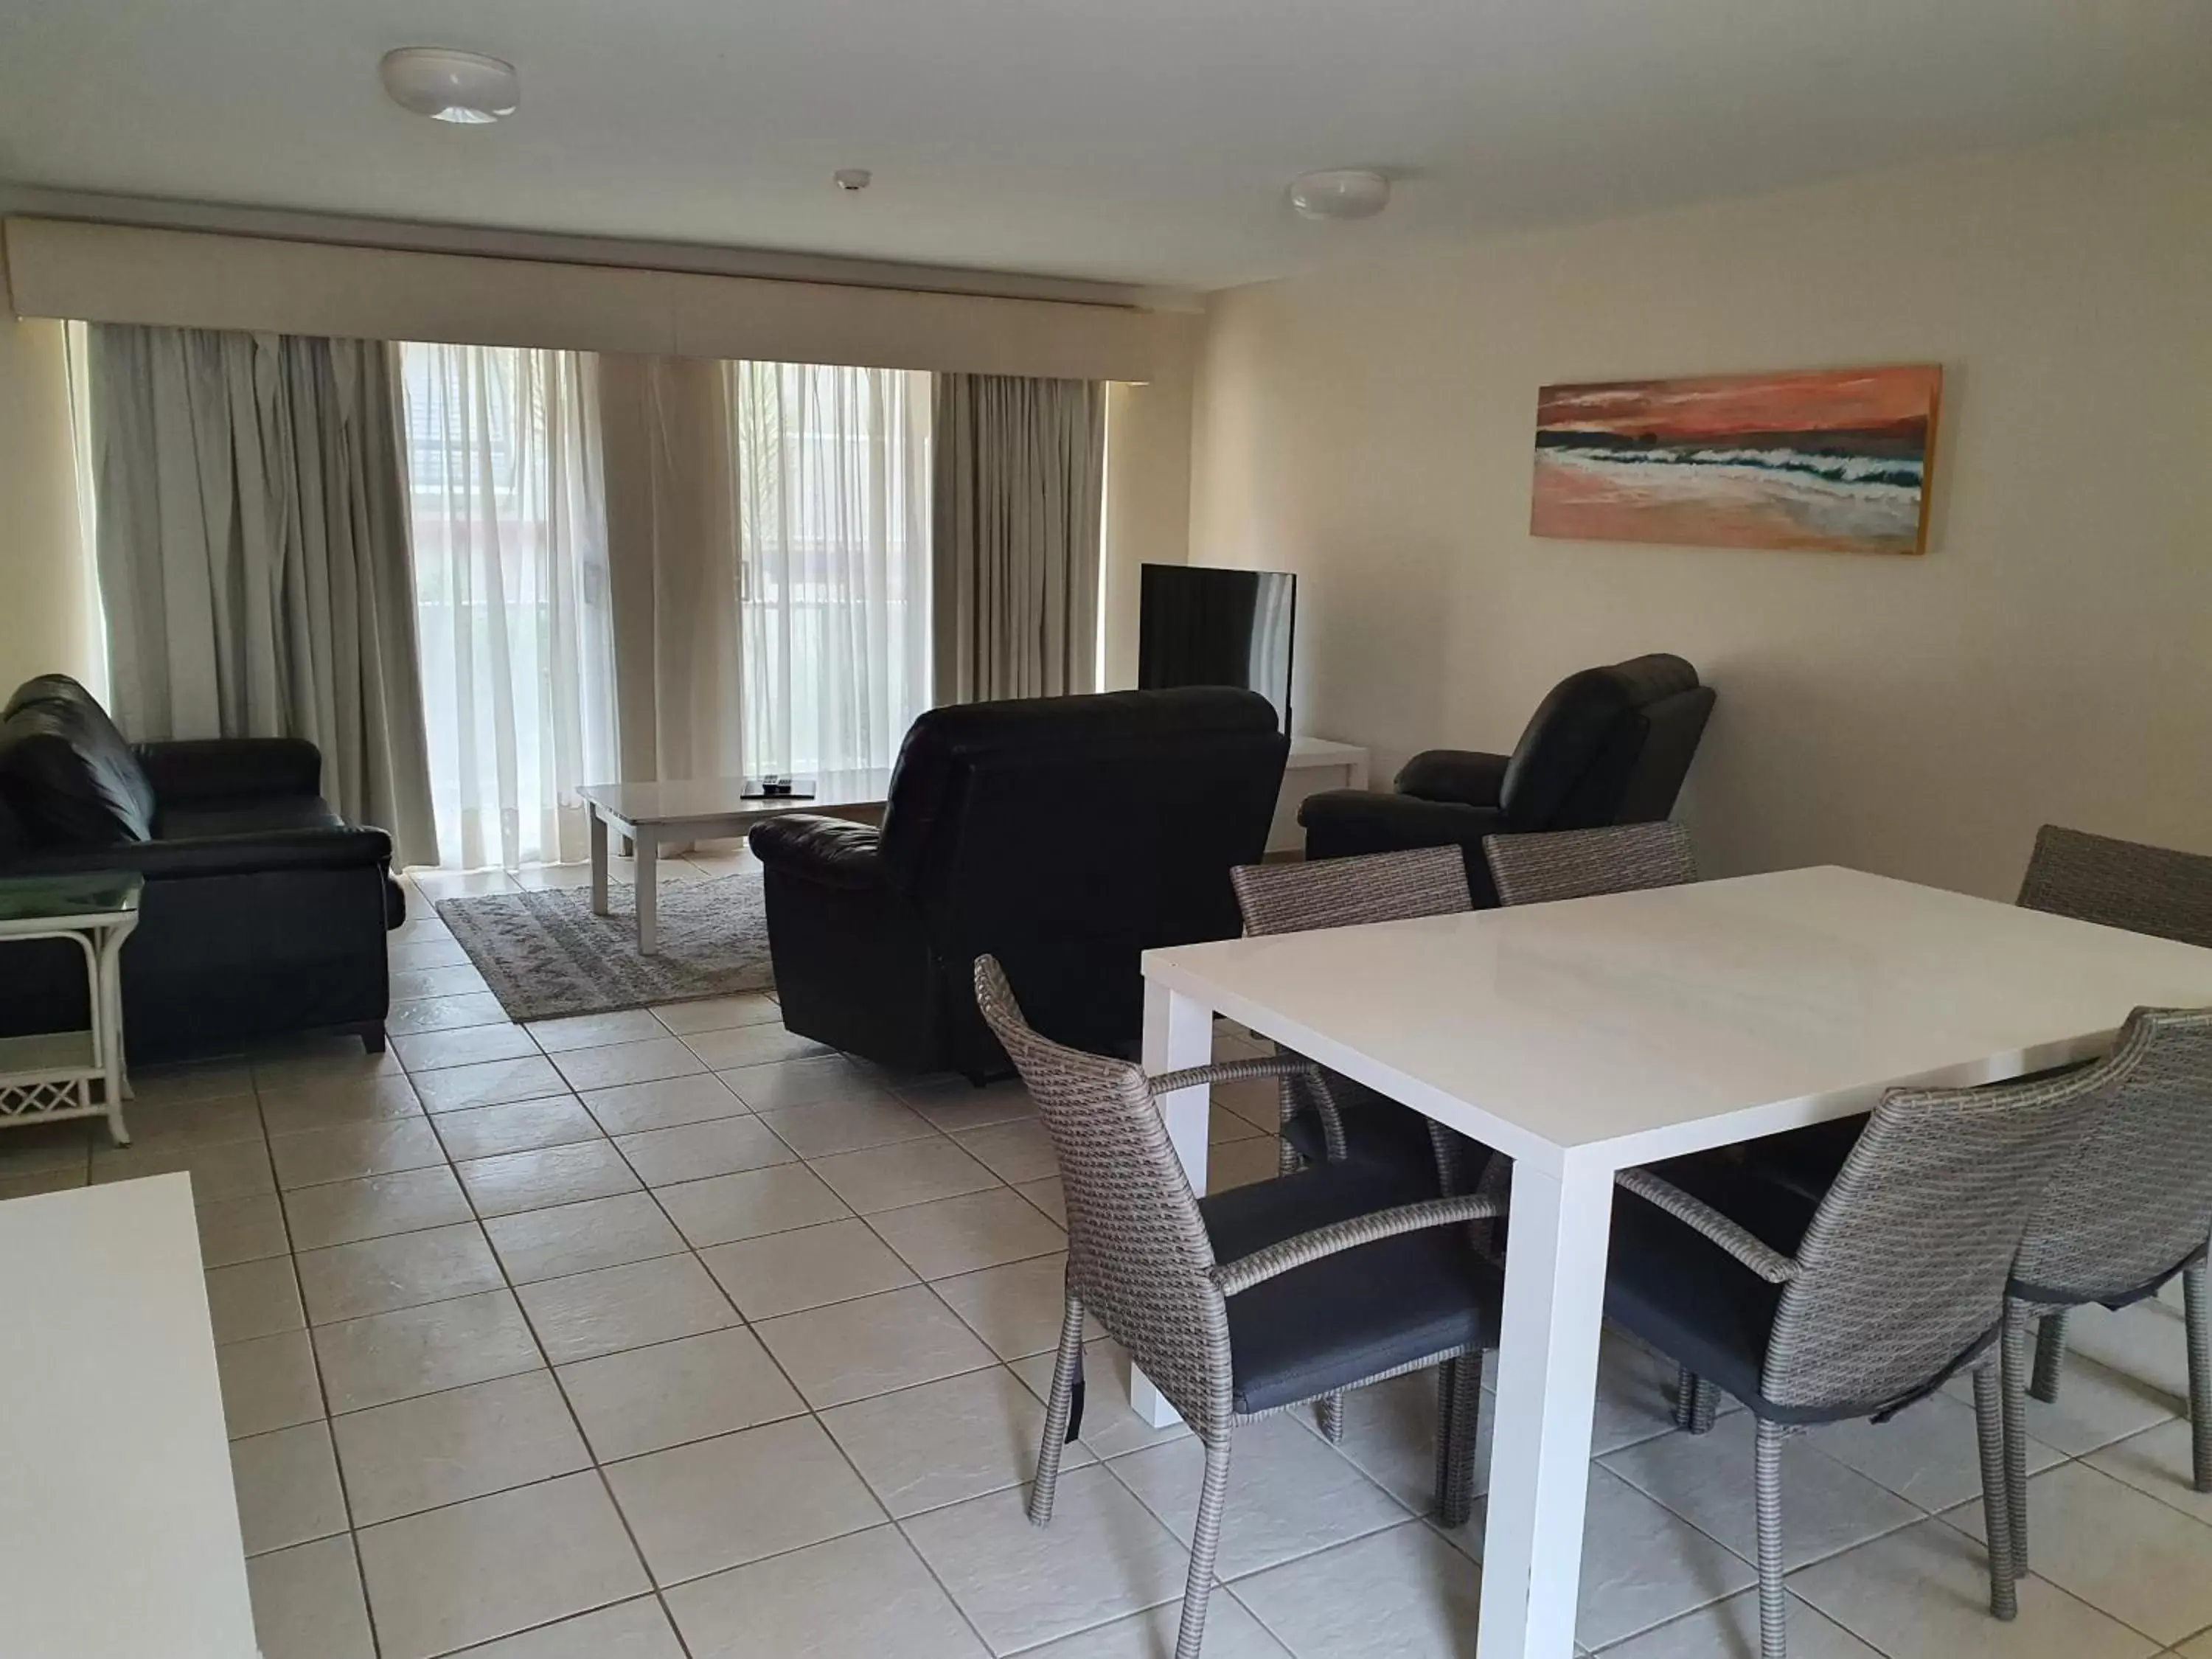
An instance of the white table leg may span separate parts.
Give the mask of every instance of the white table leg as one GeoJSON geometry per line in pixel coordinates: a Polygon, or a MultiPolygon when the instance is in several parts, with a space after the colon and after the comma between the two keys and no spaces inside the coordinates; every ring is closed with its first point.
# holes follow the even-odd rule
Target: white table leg
{"type": "Polygon", "coordinates": [[[596,803],[588,806],[591,872],[591,908],[592,914],[603,916],[610,914],[608,887],[609,873],[608,825],[596,803]]]}
{"type": "Polygon", "coordinates": [[[635,898],[639,948],[641,955],[652,955],[657,952],[657,831],[641,825],[635,830],[635,898]]]}
{"type": "Polygon", "coordinates": [[[1567,1659],[1573,1653],[1613,1190],[1611,1170],[1572,1166],[1560,1177],[1518,1164],[1513,1175],[1496,1410],[1503,1431],[1496,1437],[1486,1522],[1477,1659],[1567,1659]]]}
{"type": "MultiPolygon", "coordinates": [[[[1212,1011],[1200,1002],[1149,981],[1146,988],[1142,1058],[1146,1071],[1154,1074],[1207,1065],[1212,1059],[1212,1011]]],[[[1194,1193],[1203,1195],[1206,1188],[1211,1091],[1201,1087],[1176,1091],[1159,1102],[1169,1135],[1194,1193]]],[[[1137,1413],[1154,1427],[1166,1427],[1179,1420],[1177,1413],[1140,1372],[1132,1369],[1129,1397],[1137,1413]]]]}
{"type": "Polygon", "coordinates": [[[118,1147],[131,1145],[131,1138],[124,1116],[123,1100],[127,1087],[123,1040],[119,974],[120,951],[132,928],[123,926],[106,929],[100,945],[96,1000],[97,1050],[103,1066],[104,1105],[112,1142],[118,1147]]]}

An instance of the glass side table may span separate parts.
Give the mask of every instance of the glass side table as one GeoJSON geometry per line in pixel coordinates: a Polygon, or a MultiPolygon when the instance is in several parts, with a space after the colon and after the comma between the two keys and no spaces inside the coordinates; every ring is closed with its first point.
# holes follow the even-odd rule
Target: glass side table
{"type": "Polygon", "coordinates": [[[0,945],[35,939],[68,939],[82,951],[87,975],[90,1030],[0,1037],[0,1126],[104,1115],[116,1146],[130,1144],[122,1107],[128,1091],[123,1053],[119,963],[121,946],[137,924],[143,878],[136,872],[93,872],[0,879],[0,945]]]}

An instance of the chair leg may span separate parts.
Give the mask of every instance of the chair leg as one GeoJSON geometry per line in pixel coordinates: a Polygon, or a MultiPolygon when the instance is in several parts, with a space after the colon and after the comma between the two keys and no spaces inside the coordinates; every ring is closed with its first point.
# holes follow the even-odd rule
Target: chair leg
{"type": "Polygon", "coordinates": [[[1717,1407],[1717,1396],[1716,1389],[1685,1366],[1679,1371],[1677,1399],[1672,1416],[1677,1427],[1692,1435],[1703,1435],[1713,1428],[1717,1407]]]}
{"type": "Polygon", "coordinates": [[[1787,1659],[1786,1592],[1784,1589],[1781,1465],[1784,1433],[1783,1425],[1763,1419],[1758,1422],[1755,1450],[1755,1503],[1757,1523],[1759,1618],[1761,1659],[1787,1659]]]}
{"type": "Polygon", "coordinates": [[[1031,1487],[1027,1513],[1033,1524],[1044,1527],[1051,1520],[1062,1452],[1067,1436],[1081,1370],[1084,1309],[1072,1293],[1066,1297],[1063,1322],[1035,1480],[1031,1487]]]}
{"type": "Polygon", "coordinates": [[[1317,1425],[1323,1438],[1331,1444],[1340,1443],[1343,1432],[1343,1392],[1340,1391],[1319,1397],[1316,1404],[1317,1425]]]}
{"type": "Polygon", "coordinates": [[[2053,1402],[2057,1399],[2066,1352],[2068,1310],[2059,1308],[2045,1314],[2040,1322],[2035,1346],[2033,1373],[2027,1390],[2030,1396],[2042,1402],[2053,1402]]]}
{"type": "Polygon", "coordinates": [[[2008,1297],[2001,1337],[2002,1415],[2006,1483],[2005,1502],[2010,1534],[2012,1570],[2022,1575],[2029,1570],[2029,1520],[2026,1468],[2025,1399],[2029,1370],[2026,1304],[2008,1297]]]}
{"type": "Polygon", "coordinates": [[[1448,1528],[1461,1527],[1471,1518],[1480,1436],[1481,1359],[1479,1353],[1470,1353],[1438,1367],[1438,1455],[1437,1492],[1440,1524],[1448,1528]]]}
{"type": "Polygon", "coordinates": [[[2212,1492],[2212,1296],[2209,1296],[2205,1264],[2200,1262],[2184,1270],[2184,1295],[2189,1372],[2194,1487],[2200,1492],[2212,1492]]]}
{"type": "Polygon", "coordinates": [[[1199,1659],[1222,1525],[1231,1450],[1229,1432],[1224,1429],[1219,1442],[1206,1443],[1204,1479],[1195,1525],[1188,1578],[1176,1650],[1176,1659],[1199,1659]]]}
{"type": "Polygon", "coordinates": [[[1999,1363],[1983,1363],[1972,1373],[1990,1576],[1990,1612],[1998,1620],[2010,1621],[2017,1616],[2016,1574],[2002,1407],[2002,1382],[1999,1363]]]}

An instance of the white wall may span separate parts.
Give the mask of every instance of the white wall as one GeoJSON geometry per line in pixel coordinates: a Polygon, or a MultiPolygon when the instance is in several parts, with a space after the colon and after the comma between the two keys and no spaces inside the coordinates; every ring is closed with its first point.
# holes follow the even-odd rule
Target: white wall
{"type": "Polygon", "coordinates": [[[1714,874],[1828,860],[2008,897],[2042,821],[2212,851],[2212,125],[2194,125],[1903,171],[1760,198],[1480,245],[1226,292],[1211,305],[1194,416],[1191,561],[1298,570],[1301,725],[1376,748],[1378,781],[1426,745],[1505,749],[1546,688],[1571,669],[1658,648],[1686,654],[1721,694],[1682,810],[1714,874]],[[1535,391],[1546,382],[1913,361],[1941,361],[1947,373],[1929,553],[1923,559],[1566,543],[1527,532],[1535,391]]]}
{"type": "Polygon", "coordinates": [[[17,320],[0,307],[0,702],[24,679],[38,673],[59,671],[90,679],[95,666],[89,589],[77,520],[76,489],[70,441],[63,323],[17,320]]]}

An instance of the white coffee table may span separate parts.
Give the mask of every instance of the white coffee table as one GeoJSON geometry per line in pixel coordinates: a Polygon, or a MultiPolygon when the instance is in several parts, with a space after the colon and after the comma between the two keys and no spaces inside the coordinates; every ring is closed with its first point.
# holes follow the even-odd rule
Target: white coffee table
{"type": "Polygon", "coordinates": [[[888,769],[824,773],[817,776],[812,796],[745,799],[744,781],[738,779],[588,785],[579,790],[590,814],[592,911],[608,915],[609,830],[629,836],[635,845],[635,896],[640,954],[657,952],[657,860],[660,844],[739,836],[757,821],[793,813],[820,813],[839,817],[883,807],[891,775],[888,769]]]}

